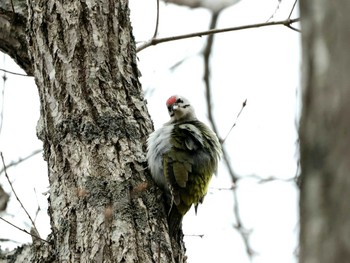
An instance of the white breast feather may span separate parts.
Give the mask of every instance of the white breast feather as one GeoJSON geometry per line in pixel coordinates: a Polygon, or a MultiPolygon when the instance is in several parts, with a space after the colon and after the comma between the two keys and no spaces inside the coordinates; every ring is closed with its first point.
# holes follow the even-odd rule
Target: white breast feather
{"type": "Polygon", "coordinates": [[[149,137],[147,141],[148,145],[147,158],[149,167],[153,178],[157,185],[163,188],[163,189],[167,187],[167,185],[164,174],[163,169],[163,157],[162,159],[163,154],[170,150],[171,147],[170,138],[174,125],[172,124],[165,124],[163,127],[153,132],[149,137]]]}

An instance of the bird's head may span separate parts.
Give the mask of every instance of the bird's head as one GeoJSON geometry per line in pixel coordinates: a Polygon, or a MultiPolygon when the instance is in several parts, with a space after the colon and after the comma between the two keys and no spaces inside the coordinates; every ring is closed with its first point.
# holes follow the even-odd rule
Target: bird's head
{"type": "Polygon", "coordinates": [[[195,120],[196,118],[194,110],[189,101],[185,98],[181,96],[177,95],[173,95],[166,101],[166,105],[168,109],[169,114],[171,118],[170,122],[187,121],[195,120]]]}

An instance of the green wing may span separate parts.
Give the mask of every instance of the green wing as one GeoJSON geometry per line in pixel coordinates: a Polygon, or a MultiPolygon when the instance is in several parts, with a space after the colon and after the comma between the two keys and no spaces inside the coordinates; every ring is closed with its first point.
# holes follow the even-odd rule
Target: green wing
{"type": "Polygon", "coordinates": [[[206,193],[211,178],[216,169],[218,156],[212,148],[211,135],[215,136],[214,140],[218,141],[216,137],[205,125],[198,121],[175,125],[170,142],[172,145],[171,149],[163,157],[164,172],[167,179],[172,196],[173,201],[179,212],[183,215],[189,210],[192,204],[198,205],[203,199],[206,193]]]}

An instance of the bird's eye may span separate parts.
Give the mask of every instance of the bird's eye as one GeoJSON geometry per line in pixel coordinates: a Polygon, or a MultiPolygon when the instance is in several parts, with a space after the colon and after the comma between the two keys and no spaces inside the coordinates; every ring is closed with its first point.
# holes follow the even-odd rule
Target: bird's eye
{"type": "Polygon", "coordinates": [[[180,98],[179,98],[175,101],[178,103],[183,103],[183,100],[180,98]]]}

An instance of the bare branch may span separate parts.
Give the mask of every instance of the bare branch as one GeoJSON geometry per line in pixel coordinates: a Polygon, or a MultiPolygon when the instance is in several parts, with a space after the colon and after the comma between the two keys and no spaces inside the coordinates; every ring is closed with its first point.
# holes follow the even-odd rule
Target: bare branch
{"type": "Polygon", "coordinates": [[[4,238],[0,238],[0,242],[8,242],[20,244],[22,243],[15,240],[4,238]]]}
{"type": "Polygon", "coordinates": [[[12,11],[14,14],[15,12],[15,8],[14,7],[13,0],[10,0],[12,11]]]}
{"type": "Polygon", "coordinates": [[[234,225],[235,228],[239,233],[240,234],[243,241],[246,249],[246,253],[247,253],[251,261],[252,261],[253,256],[257,255],[256,254],[256,252],[251,248],[249,240],[250,235],[252,232],[252,230],[249,230],[244,227],[243,224],[242,220],[240,216],[239,206],[236,188],[235,187],[233,191],[234,203],[234,212],[236,219],[237,222],[235,226],[234,225]]]}
{"type": "Polygon", "coordinates": [[[50,244],[50,242],[44,239],[42,239],[42,238],[31,233],[26,230],[19,227],[15,225],[9,221],[5,219],[2,217],[0,217],[1,221],[2,220],[8,224],[25,233],[33,237],[42,241],[50,244]]]}
{"type": "Polygon", "coordinates": [[[156,24],[155,31],[153,36],[152,39],[156,38],[157,34],[158,35],[159,19],[159,12],[160,14],[159,9],[159,0],[156,0],[157,4],[157,9],[156,24]]]}
{"type": "Polygon", "coordinates": [[[278,0],[278,3],[274,11],[271,16],[267,19],[267,22],[271,20],[276,14],[280,7],[282,0],[278,0]]]}
{"type": "Polygon", "coordinates": [[[4,159],[2,152],[0,152],[1,160],[2,158],[3,169],[8,182],[9,183],[12,190],[17,200],[21,206],[23,210],[24,210],[30,220],[32,224],[32,225],[37,233],[39,233],[37,229],[33,220],[26,209],[23,204],[20,200],[15,190],[14,189],[12,184],[8,176],[6,169],[6,167],[4,159]]]}
{"type": "Polygon", "coordinates": [[[37,206],[37,212],[36,210],[34,221],[36,221],[38,215],[41,210],[38,199],[37,193],[35,188],[34,187],[34,191],[36,199],[37,204],[38,208],[37,206]]]}
{"type": "Polygon", "coordinates": [[[295,0],[289,15],[288,18],[289,19],[290,19],[292,14],[294,10],[298,0],[295,0]]]}
{"type": "Polygon", "coordinates": [[[224,28],[220,29],[216,29],[205,31],[198,32],[175,36],[170,37],[158,38],[154,38],[148,41],[141,45],[137,48],[137,52],[141,51],[146,48],[151,46],[166,42],[174,41],[184,39],[196,37],[202,37],[202,36],[215,34],[233,31],[236,31],[248,29],[264,27],[282,25],[287,26],[300,21],[300,20],[301,19],[298,18],[294,19],[288,19],[280,21],[252,24],[243,26],[224,28]]]}
{"type": "Polygon", "coordinates": [[[235,190],[233,189],[237,186],[234,184],[233,184],[229,187],[209,187],[209,189],[211,189],[221,191],[225,190],[226,191],[230,191],[235,190]]]}
{"type": "Polygon", "coordinates": [[[277,182],[275,181],[284,182],[293,182],[295,181],[295,177],[287,178],[288,179],[281,178],[274,176],[270,175],[272,176],[265,177],[265,178],[254,174],[252,175],[248,175],[243,177],[245,178],[249,178],[256,179],[257,181],[257,183],[261,184],[271,182],[277,182]]]}
{"type": "MultiPolygon", "coordinates": [[[[233,199],[234,203],[233,212],[236,222],[236,224],[234,224],[234,227],[241,237],[245,246],[246,252],[251,262],[253,258],[257,253],[253,250],[249,239],[252,232],[252,229],[248,229],[244,227],[243,222],[240,215],[239,203],[237,193],[237,184],[233,184],[229,187],[210,187],[210,189],[220,191],[232,191],[233,195],[233,199]]],[[[243,179],[244,178],[240,177],[239,180],[243,179]]]]}
{"type": "Polygon", "coordinates": [[[5,166],[5,167],[0,170],[0,174],[4,172],[6,168],[7,169],[13,166],[15,166],[29,159],[37,154],[42,152],[44,150],[40,149],[38,149],[34,151],[30,154],[28,156],[19,158],[17,161],[13,161],[5,166]]]}
{"type": "Polygon", "coordinates": [[[0,71],[4,71],[3,72],[15,75],[27,77],[34,77],[26,74],[18,73],[6,70],[2,68],[0,68],[0,71]]]}
{"type": "Polygon", "coordinates": [[[222,140],[222,144],[224,144],[224,143],[232,130],[236,125],[237,123],[237,121],[243,110],[247,104],[247,99],[245,99],[245,100],[242,104],[241,110],[239,112],[236,117],[236,119],[234,123],[231,127],[225,138],[222,140]]]}
{"type": "MultiPolygon", "coordinates": [[[[212,48],[214,35],[212,33],[208,38],[206,47],[205,48],[203,52],[204,60],[204,79],[206,91],[206,96],[207,112],[209,121],[212,127],[214,132],[219,136],[218,130],[213,116],[212,109],[212,104],[211,100],[212,96],[211,94],[210,79],[210,56],[212,48]]],[[[229,160],[228,155],[224,147],[222,147],[223,155],[223,159],[226,165],[233,182],[234,184],[237,180],[237,177],[235,176],[229,160]]],[[[209,31],[213,31],[216,25],[219,14],[220,13],[213,13],[211,22],[210,29],[209,31]]]]}
{"type": "MultiPolygon", "coordinates": [[[[252,231],[248,231],[243,225],[240,215],[239,208],[239,204],[237,198],[237,194],[235,185],[238,178],[235,174],[231,165],[229,155],[222,144],[222,156],[232,181],[232,186],[234,202],[234,215],[237,223],[235,228],[242,238],[248,255],[251,261],[255,253],[251,247],[249,240],[249,233],[252,231]]],[[[205,85],[206,95],[207,112],[209,121],[210,122],[214,132],[219,136],[217,126],[214,119],[212,105],[212,99],[210,79],[210,55],[211,55],[214,38],[214,34],[209,34],[206,45],[203,52],[204,62],[204,77],[203,75],[205,85]]],[[[212,14],[210,26],[210,31],[215,30],[218,19],[220,12],[212,14]]],[[[238,118],[243,109],[247,102],[245,101],[240,112],[237,116],[238,118]]]]}
{"type": "Polygon", "coordinates": [[[287,27],[299,33],[301,33],[301,30],[292,26],[293,25],[286,25],[287,27]]]}
{"type": "Polygon", "coordinates": [[[190,237],[197,237],[202,238],[206,235],[202,234],[186,234],[183,236],[190,237]]]}
{"type": "MultiPolygon", "coordinates": [[[[207,42],[203,52],[204,64],[204,75],[203,77],[205,85],[207,110],[208,118],[215,133],[218,134],[218,130],[212,113],[212,98],[210,80],[210,57],[212,49],[214,37],[214,34],[212,34],[208,36],[207,42]]],[[[219,14],[220,13],[213,13],[212,16],[211,20],[210,29],[211,30],[215,29],[217,22],[219,14]]]]}

